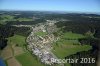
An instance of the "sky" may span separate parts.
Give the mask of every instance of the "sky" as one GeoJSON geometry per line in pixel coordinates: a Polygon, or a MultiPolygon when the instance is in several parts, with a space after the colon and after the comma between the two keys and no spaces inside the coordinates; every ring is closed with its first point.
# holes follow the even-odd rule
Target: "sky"
{"type": "Polygon", "coordinates": [[[0,10],[24,10],[39,11],[61,11],[76,12],[99,12],[100,14],[100,0],[0,0],[0,10]]]}

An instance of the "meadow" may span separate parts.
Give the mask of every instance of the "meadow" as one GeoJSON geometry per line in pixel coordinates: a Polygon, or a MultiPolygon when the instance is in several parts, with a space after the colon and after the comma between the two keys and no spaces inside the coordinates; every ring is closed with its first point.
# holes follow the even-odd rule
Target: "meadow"
{"type": "Polygon", "coordinates": [[[53,43],[53,48],[52,52],[59,58],[65,59],[64,58],[73,54],[77,54],[75,53],[83,51],[87,51],[93,48],[91,47],[93,46],[87,45],[89,44],[85,45],[81,45],[81,43],[77,40],[81,38],[85,38],[87,37],[81,34],[78,34],[70,32],[65,32],[67,33],[64,33],[58,41],[53,43]]]}

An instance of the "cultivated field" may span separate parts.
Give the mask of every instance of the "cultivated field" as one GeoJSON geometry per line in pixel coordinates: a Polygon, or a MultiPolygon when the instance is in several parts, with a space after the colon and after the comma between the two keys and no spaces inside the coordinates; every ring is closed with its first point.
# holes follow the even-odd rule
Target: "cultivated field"
{"type": "Polygon", "coordinates": [[[1,57],[5,60],[11,58],[13,55],[13,53],[10,45],[7,45],[4,49],[1,54],[1,57]]]}
{"type": "Polygon", "coordinates": [[[64,33],[61,37],[62,38],[57,41],[58,42],[53,43],[53,48],[52,52],[59,58],[63,58],[62,59],[66,57],[67,56],[74,54],[78,53],[76,52],[86,51],[90,50],[92,47],[89,45],[81,45],[79,41],[77,40],[80,38],[85,38],[87,37],[83,35],[70,32],[66,32],[68,33],[64,33]]]}
{"type": "Polygon", "coordinates": [[[8,40],[8,45],[7,46],[3,51],[1,55],[3,56],[3,59],[4,57],[7,64],[7,66],[42,66],[44,65],[37,60],[39,59],[35,59],[37,58],[31,55],[33,54],[31,54],[26,50],[25,46],[26,42],[25,41],[25,37],[20,35],[15,35],[12,37],[8,38],[9,42],[8,40]]]}
{"type": "Polygon", "coordinates": [[[16,56],[16,58],[22,65],[23,66],[45,66],[41,63],[40,62],[37,58],[33,56],[28,52],[26,53],[24,53],[18,56],[16,56]]]}
{"type": "Polygon", "coordinates": [[[8,60],[7,61],[8,66],[22,66],[14,57],[8,60]]]}
{"type": "Polygon", "coordinates": [[[6,48],[2,51],[1,56],[2,57],[3,57],[7,64],[7,66],[22,66],[19,61],[15,59],[15,56],[25,53],[24,48],[25,41],[25,37],[23,36],[18,35],[14,35],[13,37],[8,38],[8,44],[6,48]]]}

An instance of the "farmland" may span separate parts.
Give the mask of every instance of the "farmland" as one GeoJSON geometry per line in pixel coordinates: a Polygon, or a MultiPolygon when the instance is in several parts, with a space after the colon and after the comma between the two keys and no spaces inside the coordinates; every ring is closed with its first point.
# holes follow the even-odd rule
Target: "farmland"
{"type": "Polygon", "coordinates": [[[36,58],[31,55],[26,49],[24,45],[26,44],[25,39],[25,37],[20,35],[14,35],[13,37],[9,37],[8,39],[8,43],[9,45],[2,51],[1,56],[5,59],[6,63],[8,66],[12,66],[16,64],[17,66],[21,66],[19,65],[24,66],[32,66],[32,65],[36,66],[40,65],[38,66],[43,66],[40,62],[39,63],[37,59],[36,61],[36,58]],[[28,62],[27,63],[27,61],[28,61],[28,62]]]}
{"type": "Polygon", "coordinates": [[[77,39],[84,38],[87,37],[81,34],[74,33],[70,32],[66,32],[65,34],[64,32],[63,38],[68,39],[77,39]]]}
{"type": "Polygon", "coordinates": [[[20,21],[18,22],[27,21],[34,21],[30,18],[16,18],[16,16],[10,15],[4,15],[6,14],[0,16],[0,24],[7,24],[7,21],[20,21]]]}
{"type": "Polygon", "coordinates": [[[18,56],[16,56],[16,58],[22,65],[23,66],[45,66],[43,64],[38,61],[40,60],[37,60],[37,58],[33,56],[28,52],[25,53],[18,56]]]}
{"type": "Polygon", "coordinates": [[[54,46],[53,50],[52,50],[55,55],[60,58],[63,58],[70,55],[75,54],[78,52],[85,51],[87,51],[93,48],[89,45],[81,45],[79,41],[77,40],[80,38],[85,38],[85,36],[80,34],[76,34],[71,32],[67,32],[65,33],[64,33],[62,37],[56,42],[53,44],[53,48],[54,46]]]}

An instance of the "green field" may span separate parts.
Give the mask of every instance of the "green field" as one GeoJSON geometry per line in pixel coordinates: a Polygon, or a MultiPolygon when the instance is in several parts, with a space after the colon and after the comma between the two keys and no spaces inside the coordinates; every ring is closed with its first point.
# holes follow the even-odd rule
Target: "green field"
{"type": "Polygon", "coordinates": [[[65,44],[69,45],[78,44],[79,46],[80,42],[77,40],[69,40],[61,39],[57,41],[53,44],[59,45],[63,44],[67,45],[65,44]]]}
{"type": "Polygon", "coordinates": [[[14,35],[13,37],[9,37],[9,41],[13,43],[14,44],[19,44],[17,45],[22,46],[27,43],[25,41],[26,37],[19,35],[14,35]]]}
{"type": "Polygon", "coordinates": [[[82,45],[74,45],[76,46],[72,45],[67,45],[69,46],[65,45],[60,46],[62,45],[58,46],[60,47],[56,46],[53,47],[56,49],[52,50],[55,55],[59,58],[63,58],[70,55],[75,54],[78,52],[85,51],[87,51],[91,49],[92,47],[88,45],[80,46],[82,45]]]}
{"type": "Polygon", "coordinates": [[[40,32],[36,32],[35,35],[44,36],[48,33],[46,32],[38,31],[40,32]]]}
{"type": "Polygon", "coordinates": [[[75,54],[78,52],[85,51],[87,51],[91,49],[92,47],[89,45],[80,45],[80,42],[77,40],[80,38],[85,38],[87,37],[81,34],[78,34],[70,32],[66,32],[68,33],[64,33],[61,37],[57,42],[53,43],[53,48],[52,52],[59,58],[63,58],[70,55],[75,54]]]}
{"type": "Polygon", "coordinates": [[[21,66],[45,66],[41,63],[39,63],[41,62],[37,60],[36,57],[33,56],[28,52],[21,55],[17,56],[16,55],[16,59],[23,65],[21,66]]]}
{"type": "Polygon", "coordinates": [[[23,18],[25,17],[21,18],[23,17],[15,18],[16,17],[12,15],[8,15],[2,14],[4,15],[0,15],[0,24],[5,24],[9,21],[16,21],[20,22],[25,21],[33,21],[33,19],[31,18],[23,18]]]}
{"type": "Polygon", "coordinates": [[[6,24],[8,20],[9,21],[14,21],[14,19],[15,21],[14,16],[8,15],[2,14],[4,15],[0,15],[0,24],[6,24]]]}
{"type": "MultiPolygon", "coordinates": [[[[23,52],[25,53],[15,56],[17,60],[18,60],[21,65],[22,63],[22,66],[44,66],[40,63],[41,62],[37,60],[36,57],[32,56],[32,54],[31,54],[26,50],[23,52]]],[[[12,43],[12,46],[14,44],[18,44],[18,46],[19,46],[23,48],[23,47],[26,48],[22,45],[25,45],[27,43],[25,41],[26,37],[19,35],[14,35],[13,37],[7,38],[10,40],[8,41],[12,43]]]]}
{"type": "Polygon", "coordinates": [[[77,39],[81,38],[85,38],[87,37],[81,34],[78,34],[70,32],[66,32],[66,33],[63,34],[65,35],[61,36],[65,39],[77,39]]]}
{"type": "Polygon", "coordinates": [[[20,22],[23,21],[34,21],[32,19],[28,18],[23,18],[19,17],[21,18],[15,19],[20,22]]]}

